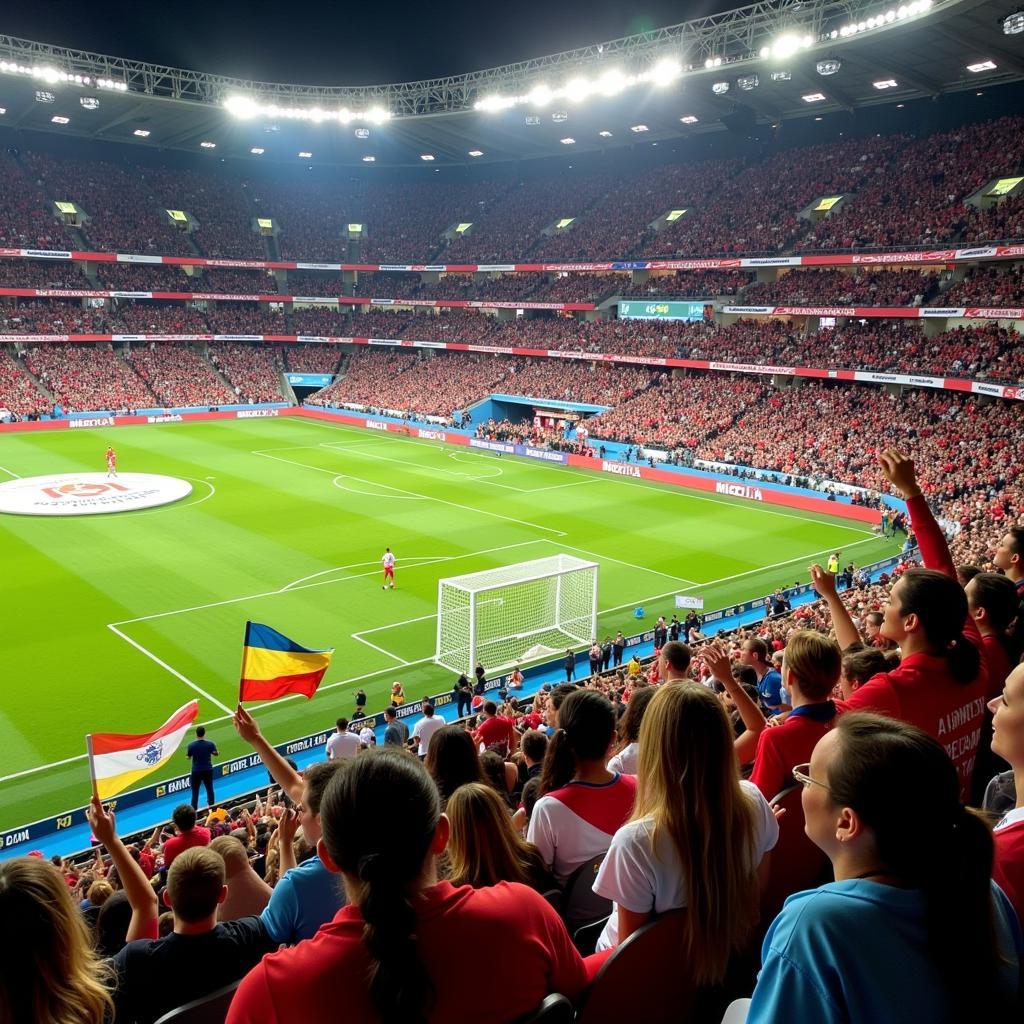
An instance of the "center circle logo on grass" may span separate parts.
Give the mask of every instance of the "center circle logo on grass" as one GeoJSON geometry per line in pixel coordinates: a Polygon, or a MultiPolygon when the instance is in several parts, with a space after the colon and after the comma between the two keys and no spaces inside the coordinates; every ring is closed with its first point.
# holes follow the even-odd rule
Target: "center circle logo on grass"
{"type": "Polygon", "coordinates": [[[74,473],[14,479],[0,483],[0,513],[22,515],[69,516],[113,513],[158,507],[178,501],[192,493],[192,485],[186,480],[154,474],[126,473],[111,478],[104,473],[74,473]]]}

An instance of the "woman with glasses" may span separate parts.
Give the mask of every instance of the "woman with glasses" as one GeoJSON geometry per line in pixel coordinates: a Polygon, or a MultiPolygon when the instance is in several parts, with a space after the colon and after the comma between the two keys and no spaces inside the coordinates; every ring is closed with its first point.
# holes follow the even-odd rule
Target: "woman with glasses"
{"type": "Polygon", "coordinates": [[[793,775],[802,785],[806,834],[830,857],[836,881],[791,897],[768,931],[762,950],[763,964],[746,1024],[775,1024],[792,1021],[867,1022],[874,1024],[943,1024],[1010,1019],[1019,998],[1021,935],[1016,916],[1003,893],[992,882],[993,842],[986,823],[961,803],[956,770],[940,744],[921,730],[889,718],[863,713],[844,714],[815,747],[809,764],[794,768],[793,775]]]}
{"type": "Polygon", "coordinates": [[[729,719],[717,698],[706,686],[675,682],[659,689],[646,711],[640,733],[636,805],[631,819],[617,831],[594,884],[594,891],[614,901],[613,912],[598,942],[599,951],[619,944],[656,914],[684,907],[688,909],[687,944],[679,956],[699,986],[714,985],[724,980],[732,956],[744,949],[757,918],[760,891],[759,878],[767,853],[776,843],[779,829],[770,807],[754,785],[740,780],[729,719]]]}

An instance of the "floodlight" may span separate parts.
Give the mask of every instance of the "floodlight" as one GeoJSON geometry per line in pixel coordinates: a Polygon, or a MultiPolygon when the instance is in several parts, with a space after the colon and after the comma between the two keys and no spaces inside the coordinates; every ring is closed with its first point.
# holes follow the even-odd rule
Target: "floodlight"
{"type": "Polygon", "coordinates": [[[137,137],[144,138],[149,137],[151,133],[149,130],[141,129],[137,129],[133,131],[133,135],[137,137]]]}
{"type": "Polygon", "coordinates": [[[759,86],[759,79],[756,74],[738,78],[737,83],[738,87],[744,91],[751,91],[759,86]]]}
{"type": "Polygon", "coordinates": [[[705,69],[711,69],[722,65],[722,58],[720,57],[710,57],[705,60],[705,69]]]}
{"type": "Polygon", "coordinates": [[[684,124],[693,124],[698,123],[699,119],[696,115],[691,115],[680,116],[680,121],[684,124]]]}
{"type": "Polygon", "coordinates": [[[649,127],[645,124],[636,124],[638,125],[631,126],[630,130],[635,133],[643,133],[649,131],[649,127]]]}
{"type": "Polygon", "coordinates": [[[553,123],[563,123],[568,120],[568,113],[565,111],[557,111],[552,113],[551,118],[553,123]]]}
{"type": "Polygon", "coordinates": [[[725,95],[730,90],[730,83],[723,81],[712,84],[712,92],[716,95],[725,95]]]}
{"type": "Polygon", "coordinates": [[[369,155],[364,155],[361,161],[369,163],[375,162],[375,156],[369,155]]]}
{"type": "Polygon", "coordinates": [[[36,91],[34,95],[36,102],[47,104],[55,103],[56,97],[52,92],[44,91],[36,91]]]}
{"type": "Polygon", "coordinates": [[[59,116],[55,116],[51,118],[52,123],[60,125],[67,125],[70,121],[69,117],[59,116]]]}
{"type": "Polygon", "coordinates": [[[897,81],[893,79],[888,79],[884,80],[873,81],[873,87],[879,90],[884,90],[897,87],[898,85],[897,81]]]}
{"type": "Polygon", "coordinates": [[[562,91],[566,98],[573,102],[579,102],[585,99],[590,95],[594,88],[593,84],[584,78],[574,78],[567,83],[562,91]]]}
{"type": "Polygon", "coordinates": [[[6,114],[7,113],[7,109],[2,107],[0,107],[0,116],[2,116],[6,114]]]}
{"type": "Polygon", "coordinates": [[[970,72],[975,74],[991,70],[995,70],[997,66],[993,61],[989,60],[988,60],[967,65],[966,69],[970,72]]]}
{"type": "Polygon", "coordinates": [[[575,139],[571,137],[567,137],[560,139],[561,144],[566,145],[570,145],[575,144],[575,139]]]}
{"type": "Polygon", "coordinates": [[[771,74],[771,79],[773,82],[790,81],[792,77],[791,73],[787,71],[773,71],[771,74]]]}
{"type": "Polygon", "coordinates": [[[435,156],[432,154],[426,153],[420,155],[420,159],[425,162],[431,162],[435,160],[435,156]]]}
{"type": "Polygon", "coordinates": [[[663,59],[655,64],[648,74],[649,81],[658,86],[668,85],[681,75],[681,67],[678,62],[671,59],[663,59]]]}
{"type": "Polygon", "coordinates": [[[527,96],[528,101],[538,107],[542,107],[548,104],[553,97],[552,89],[544,83],[533,88],[527,96]]]}
{"type": "Polygon", "coordinates": [[[832,58],[817,62],[816,67],[817,73],[822,76],[829,76],[838,73],[841,67],[841,62],[837,59],[832,58]]]}
{"type": "Polygon", "coordinates": [[[361,140],[369,139],[370,135],[370,129],[363,127],[354,129],[354,137],[361,140]]]}
{"type": "Polygon", "coordinates": [[[298,153],[298,157],[304,159],[311,159],[313,155],[311,151],[301,151],[298,153]]]}
{"type": "Polygon", "coordinates": [[[1024,10],[1012,13],[1003,20],[1003,32],[1007,35],[1016,35],[1024,33],[1024,10]]]}
{"type": "Polygon", "coordinates": [[[810,103],[819,102],[824,101],[826,97],[820,93],[803,94],[802,98],[805,102],[810,103]]]}
{"type": "Polygon", "coordinates": [[[258,112],[258,107],[254,100],[248,97],[239,95],[229,97],[226,101],[224,105],[228,112],[235,116],[242,118],[249,118],[255,116],[258,112]]]}
{"type": "Polygon", "coordinates": [[[607,130],[603,130],[598,133],[600,137],[609,138],[613,137],[613,133],[607,130]]]}
{"type": "Polygon", "coordinates": [[[596,84],[598,89],[602,95],[611,96],[620,92],[626,87],[627,83],[626,78],[620,70],[616,69],[612,69],[601,75],[596,84]]]}
{"type": "Polygon", "coordinates": [[[209,141],[202,141],[200,144],[201,148],[208,149],[216,149],[216,143],[209,141]]]}
{"type": "Polygon", "coordinates": [[[771,53],[774,57],[785,59],[794,55],[801,47],[801,40],[796,36],[789,33],[778,38],[771,46],[771,53]]]}
{"type": "Polygon", "coordinates": [[[265,152],[265,148],[256,147],[250,148],[250,153],[254,155],[261,155],[265,152]]]}
{"type": "Polygon", "coordinates": [[[79,101],[82,108],[89,110],[94,110],[98,108],[100,104],[98,99],[94,97],[82,96],[79,101]]]}
{"type": "Polygon", "coordinates": [[[469,151],[468,155],[475,158],[480,157],[484,155],[482,151],[477,149],[469,151]]]}
{"type": "Polygon", "coordinates": [[[538,126],[540,123],[540,117],[537,115],[527,115],[525,118],[525,126],[538,126]]]}

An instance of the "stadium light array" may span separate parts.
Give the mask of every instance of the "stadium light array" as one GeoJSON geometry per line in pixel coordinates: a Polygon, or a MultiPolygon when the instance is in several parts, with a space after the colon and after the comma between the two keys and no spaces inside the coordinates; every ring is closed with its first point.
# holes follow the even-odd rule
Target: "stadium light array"
{"type": "Polygon", "coordinates": [[[100,78],[64,71],[48,65],[26,65],[4,60],[0,62],[0,73],[30,77],[51,85],[64,84],[105,89],[124,92],[129,89],[126,82],[105,78],[100,78]]]}
{"type": "Polygon", "coordinates": [[[670,85],[682,75],[683,69],[680,63],[673,59],[667,58],[658,61],[647,70],[636,74],[627,74],[619,69],[610,69],[595,78],[575,77],[560,86],[552,86],[546,83],[539,83],[531,88],[529,92],[519,95],[508,95],[494,94],[480,98],[474,105],[474,109],[485,112],[497,112],[521,105],[529,105],[535,108],[542,108],[557,100],[567,100],[573,103],[581,102],[593,96],[612,97],[630,87],[640,84],[649,84],[659,87],[670,85]]]}
{"type": "Polygon", "coordinates": [[[1004,19],[1002,27],[1004,35],[1016,35],[1024,33],[1024,9],[1010,14],[1004,19]]]}
{"type": "Polygon", "coordinates": [[[761,58],[787,59],[795,55],[802,50],[808,49],[815,44],[815,37],[809,34],[799,35],[792,33],[785,33],[769,44],[761,48],[760,53],[761,58]]]}
{"type": "Polygon", "coordinates": [[[934,0],[913,0],[908,4],[904,4],[863,20],[851,23],[829,33],[830,39],[845,38],[883,27],[928,12],[934,5],[934,0]]]}
{"type": "Polygon", "coordinates": [[[305,121],[320,123],[331,121],[346,125],[354,121],[365,121],[375,124],[382,124],[391,118],[391,113],[380,107],[374,107],[365,111],[355,112],[345,108],[338,110],[326,110],[319,107],[306,108],[300,107],[282,107],[275,104],[264,104],[250,97],[242,95],[232,95],[225,100],[224,107],[230,114],[241,119],[251,119],[257,117],[266,117],[305,121]]]}

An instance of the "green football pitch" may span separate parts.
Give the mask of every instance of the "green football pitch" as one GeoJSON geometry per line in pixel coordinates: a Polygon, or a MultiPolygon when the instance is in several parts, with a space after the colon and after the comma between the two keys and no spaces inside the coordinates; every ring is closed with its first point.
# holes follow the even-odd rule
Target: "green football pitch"
{"type": "Polygon", "coordinates": [[[638,631],[633,608],[644,605],[647,629],[659,614],[671,615],[675,593],[697,594],[711,610],[805,579],[808,562],[836,549],[862,565],[896,550],[863,526],[660,485],[298,418],[12,434],[0,436],[0,478],[101,470],[107,443],[118,448],[119,469],[189,478],[193,494],[161,509],[69,518],[0,515],[0,695],[0,828],[32,821],[86,802],[89,788],[83,736],[87,732],[147,732],[193,696],[224,758],[243,752],[227,716],[235,702],[244,622],[266,622],[309,648],[337,648],[331,668],[314,700],[286,699],[257,710],[266,733],[276,743],[330,726],[338,715],[351,714],[355,689],[365,688],[371,712],[382,709],[392,680],[401,679],[410,698],[448,690],[452,673],[433,665],[438,579],[567,552],[600,563],[600,633],[638,631]],[[381,589],[380,559],[386,545],[396,553],[397,590],[381,589]]]}

